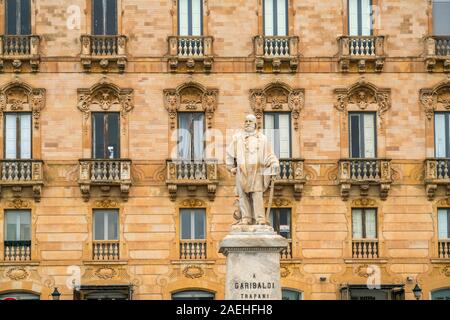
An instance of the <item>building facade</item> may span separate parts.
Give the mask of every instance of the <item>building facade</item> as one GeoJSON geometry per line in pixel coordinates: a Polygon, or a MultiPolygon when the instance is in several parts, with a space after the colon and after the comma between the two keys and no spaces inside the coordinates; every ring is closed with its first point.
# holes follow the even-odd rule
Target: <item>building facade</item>
{"type": "Polygon", "coordinates": [[[329,1],[295,0],[0,0],[0,164],[0,298],[49,299],[56,287],[64,299],[224,299],[225,257],[218,253],[218,245],[235,221],[234,179],[224,165],[228,131],[241,128],[246,114],[255,113],[260,128],[268,133],[281,165],[270,217],[274,229],[289,240],[289,247],[281,253],[281,280],[285,299],[414,299],[413,288],[419,283],[423,300],[450,298],[450,77],[450,50],[449,1],[409,0],[337,0],[329,1]]]}

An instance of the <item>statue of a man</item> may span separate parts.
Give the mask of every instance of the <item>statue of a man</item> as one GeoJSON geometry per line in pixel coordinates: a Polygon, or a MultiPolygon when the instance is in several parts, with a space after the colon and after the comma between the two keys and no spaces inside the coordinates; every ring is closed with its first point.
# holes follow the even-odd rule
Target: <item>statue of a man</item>
{"type": "Polygon", "coordinates": [[[263,197],[263,193],[269,186],[272,176],[276,176],[279,171],[279,162],[276,156],[273,152],[270,144],[265,135],[257,130],[256,119],[255,115],[247,115],[245,121],[245,130],[234,135],[232,141],[227,149],[227,158],[226,162],[229,171],[236,176],[236,190],[239,197],[239,206],[241,217],[239,224],[247,225],[258,224],[262,225],[267,224],[264,207],[263,197]]]}

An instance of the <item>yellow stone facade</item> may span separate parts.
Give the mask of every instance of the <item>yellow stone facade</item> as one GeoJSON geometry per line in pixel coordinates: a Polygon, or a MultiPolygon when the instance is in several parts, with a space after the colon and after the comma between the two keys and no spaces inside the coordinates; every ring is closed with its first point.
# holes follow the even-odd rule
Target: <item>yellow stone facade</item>
{"type": "MultiPolygon", "coordinates": [[[[292,114],[292,157],[303,159],[296,181],[276,189],[274,206],[292,208],[292,257],[281,261],[282,287],[302,291],[304,299],[341,299],[340,286],[347,284],[366,284],[371,264],[380,267],[382,284],[404,284],[406,299],[414,299],[412,290],[417,280],[423,290],[423,299],[430,299],[432,291],[450,286],[450,259],[438,257],[437,208],[450,207],[445,187],[428,179],[425,159],[434,157],[433,112],[447,109],[448,105],[426,100],[426,93],[443,94],[450,89],[450,80],[444,66],[437,61],[431,73],[426,62],[424,37],[433,34],[431,0],[374,0],[379,12],[375,36],[383,37],[383,55],[378,62],[369,60],[364,64],[343,58],[339,37],[347,34],[347,1],[289,0],[289,35],[298,39],[297,50],[285,62],[256,57],[257,36],[262,34],[262,0],[203,0],[204,35],[212,37],[211,54],[206,60],[187,61],[170,53],[169,37],[177,35],[177,1],[135,0],[118,0],[118,32],[125,37],[125,54],[98,61],[83,52],[82,35],[90,35],[91,0],[32,0],[32,33],[39,36],[39,66],[28,57],[19,66],[5,58],[0,80],[0,93],[6,98],[11,87],[23,90],[24,107],[33,112],[33,159],[42,160],[31,183],[20,187],[2,182],[0,209],[0,292],[24,291],[39,294],[41,299],[49,299],[54,287],[58,287],[63,299],[73,299],[73,290],[66,285],[79,276],[82,285],[133,285],[133,299],[170,299],[172,293],[187,289],[200,289],[214,292],[216,299],[224,299],[225,258],[218,251],[218,242],[229,232],[235,208],[234,181],[220,161],[204,184],[185,184],[171,181],[167,161],[175,144],[173,119],[187,104],[175,99],[194,92],[203,100],[195,105],[207,114],[208,127],[225,135],[225,130],[240,128],[246,113],[270,111],[273,92],[283,92],[289,101],[280,107],[292,114]],[[366,190],[345,178],[345,161],[348,157],[348,112],[366,108],[377,113],[378,157],[387,160],[386,176],[366,190]],[[91,158],[90,112],[101,109],[120,112],[122,177],[117,183],[108,185],[91,184],[87,169],[82,167],[81,160],[91,158]],[[31,261],[4,261],[4,209],[27,208],[32,212],[32,236],[31,261]],[[179,259],[179,209],[184,207],[206,208],[207,259],[194,260],[179,259]],[[93,261],[92,210],[98,208],[119,208],[119,261],[93,261]],[[379,257],[370,259],[352,257],[351,210],[356,207],[377,207],[379,257]],[[364,90],[369,98],[368,106],[357,102],[357,94],[364,90]],[[109,94],[102,106],[101,89],[109,94]]],[[[224,145],[219,142],[214,150],[215,159],[223,159],[224,145]]],[[[4,1],[0,1],[0,28],[4,28],[4,1]]],[[[12,104],[1,102],[4,113],[12,104]]]]}

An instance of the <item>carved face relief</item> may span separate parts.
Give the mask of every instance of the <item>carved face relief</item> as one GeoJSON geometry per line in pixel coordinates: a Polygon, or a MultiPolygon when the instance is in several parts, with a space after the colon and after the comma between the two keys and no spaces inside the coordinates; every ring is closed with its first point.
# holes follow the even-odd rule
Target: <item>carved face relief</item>
{"type": "Polygon", "coordinates": [[[373,94],[366,89],[360,89],[351,95],[349,99],[349,103],[356,104],[359,108],[363,110],[367,108],[369,104],[374,103],[376,102],[373,94]]]}
{"type": "Polygon", "coordinates": [[[101,107],[102,110],[109,110],[112,105],[114,104],[118,104],[120,102],[116,93],[109,89],[100,89],[95,93],[94,94],[92,99],[92,103],[97,104],[101,107]]]}
{"type": "Polygon", "coordinates": [[[442,104],[445,109],[450,109],[450,88],[444,88],[446,89],[442,89],[438,94],[437,102],[442,104]]]}

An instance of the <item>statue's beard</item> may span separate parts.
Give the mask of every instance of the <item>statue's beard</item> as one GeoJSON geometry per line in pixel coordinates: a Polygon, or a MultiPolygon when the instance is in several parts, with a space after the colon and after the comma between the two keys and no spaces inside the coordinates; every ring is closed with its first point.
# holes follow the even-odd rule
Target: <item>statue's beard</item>
{"type": "Polygon", "coordinates": [[[245,132],[250,133],[254,133],[256,129],[256,128],[252,126],[253,127],[245,127],[245,132]]]}

